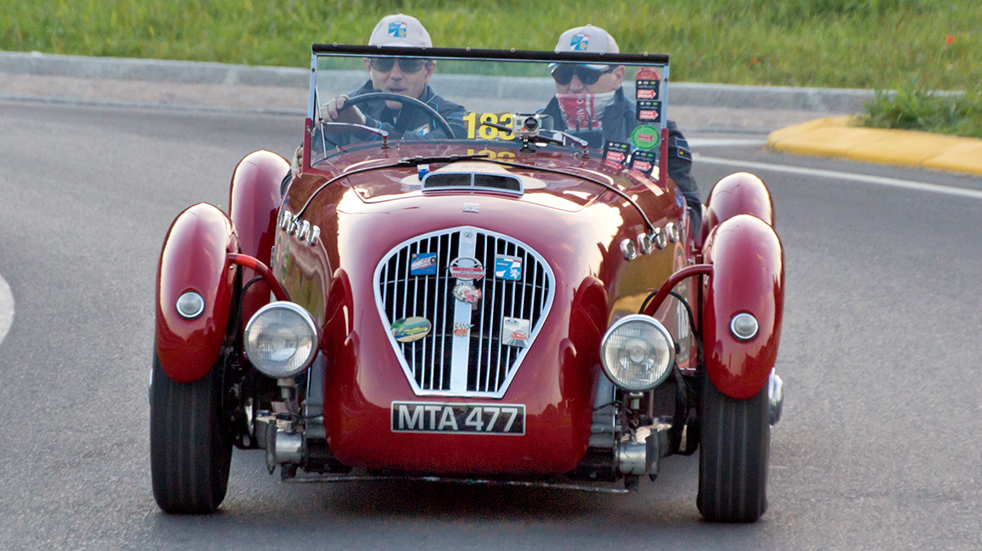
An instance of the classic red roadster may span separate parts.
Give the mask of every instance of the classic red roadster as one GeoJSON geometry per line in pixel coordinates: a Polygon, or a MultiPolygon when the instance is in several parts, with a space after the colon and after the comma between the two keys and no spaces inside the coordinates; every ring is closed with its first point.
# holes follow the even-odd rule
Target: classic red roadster
{"type": "MultiPolygon", "coordinates": [[[[310,98],[297,165],[267,150],[246,155],[232,175],[228,213],[202,202],[179,214],[164,239],[157,276],[155,342],[150,390],[152,487],[160,509],[172,513],[214,512],[226,496],[232,448],[265,450],[267,468],[289,482],[404,478],[474,483],[532,485],[622,492],[636,490],[643,475],[655,480],[662,457],[699,452],[698,510],[710,521],[754,522],[765,512],[770,428],[780,417],[784,392],[774,369],[781,329],[784,293],[783,251],[773,227],[773,206],[767,187],[755,176],[740,172],[717,182],[700,212],[691,213],[669,171],[668,56],[313,45],[310,98]],[[587,78],[596,68],[624,67],[623,94],[635,109],[637,126],[628,141],[590,140],[560,124],[542,109],[556,96],[556,68],[587,78]],[[370,89],[366,69],[391,70],[397,63],[404,74],[425,69],[438,102],[370,89]],[[328,117],[324,104],[341,96],[366,117],[354,121],[328,117]],[[388,123],[369,116],[387,108],[400,114],[388,123]]],[[[572,104],[589,127],[592,97],[572,104]]]]}

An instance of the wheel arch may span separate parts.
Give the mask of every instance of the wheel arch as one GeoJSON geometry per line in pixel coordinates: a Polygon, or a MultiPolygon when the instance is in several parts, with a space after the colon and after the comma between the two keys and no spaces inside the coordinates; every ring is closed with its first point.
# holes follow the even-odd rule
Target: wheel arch
{"type": "Polygon", "coordinates": [[[171,379],[177,382],[190,382],[199,379],[208,373],[217,359],[226,336],[231,309],[234,299],[236,274],[239,268],[228,260],[227,254],[239,251],[239,243],[234,224],[221,210],[211,204],[199,203],[183,211],[171,225],[164,242],[157,271],[155,301],[155,320],[156,352],[162,368],[171,379]],[[200,314],[188,320],[178,313],[176,305],[178,298],[186,292],[195,292],[203,298],[204,307],[200,314]]]}
{"type": "Polygon", "coordinates": [[[783,316],[784,290],[783,250],[780,240],[769,224],[749,214],[740,214],[724,220],[712,230],[703,249],[705,262],[713,264],[713,277],[703,283],[703,333],[705,364],[708,378],[719,391],[732,398],[745,399],[752,397],[766,385],[777,356],[783,316]],[[757,334],[747,340],[737,339],[730,326],[733,316],[747,312],[756,318],[758,326],[757,334]]]}

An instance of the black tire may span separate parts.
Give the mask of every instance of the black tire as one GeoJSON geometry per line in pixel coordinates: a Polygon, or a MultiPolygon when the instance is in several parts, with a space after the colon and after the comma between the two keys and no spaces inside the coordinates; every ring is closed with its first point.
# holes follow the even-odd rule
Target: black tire
{"type": "Polygon", "coordinates": [[[214,513],[226,495],[233,441],[222,407],[223,387],[223,362],[221,357],[206,377],[190,383],[177,383],[166,375],[155,353],[150,398],[150,438],[152,481],[154,496],[160,508],[167,513],[184,514],[214,513]]]}
{"type": "Polygon", "coordinates": [[[707,376],[702,381],[702,405],[700,417],[700,467],[697,503],[699,511],[706,520],[714,522],[750,523],[758,520],[767,508],[766,492],[770,434],[768,414],[768,392],[766,386],[752,398],[744,400],[733,399],[718,391],[707,376]]]}

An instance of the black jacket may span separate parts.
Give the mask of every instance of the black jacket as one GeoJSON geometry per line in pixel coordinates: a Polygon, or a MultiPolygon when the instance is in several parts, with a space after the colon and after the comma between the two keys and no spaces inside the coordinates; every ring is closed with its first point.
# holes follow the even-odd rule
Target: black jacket
{"type": "MultiPolygon", "coordinates": [[[[680,189],[689,208],[693,233],[697,235],[701,226],[701,202],[697,184],[691,173],[692,155],[685,137],[678,129],[674,121],[668,121],[669,138],[668,157],[668,174],[680,189]]],[[[636,117],[635,104],[627,99],[621,87],[616,91],[614,101],[606,107],[601,120],[602,132],[598,131],[571,133],[589,141],[592,147],[603,147],[604,140],[629,143],[631,135],[638,124],[636,117]]],[[[555,130],[568,131],[559,106],[558,99],[554,97],[541,113],[552,116],[555,130]]]]}

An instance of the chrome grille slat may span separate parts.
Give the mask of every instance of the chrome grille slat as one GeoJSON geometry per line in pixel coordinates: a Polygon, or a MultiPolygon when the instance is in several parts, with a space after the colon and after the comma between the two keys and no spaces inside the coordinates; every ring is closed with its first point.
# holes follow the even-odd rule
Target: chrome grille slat
{"type": "Polygon", "coordinates": [[[534,340],[551,306],[554,294],[554,275],[542,257],[526,245],[502,234],[465,226],[422,235],[401,244],[387,254],[376,268],[374,284],[377,306],[394,350],[416,395],[469,396],[499,398],[503,396],[527,352],[527,348],[503,345],[502,326],[504,316],[530,321],[529,347],[534,340]],[[458,281],[449,274],[449,263],[459,256],[476,258],[484,266],[485,277],[472,282],[482,293],[482,299],[472,310],[462,309],[467,304],[456,301],[452,293],[458,281]],[[396,342],[390,328],[396,320],[415,316],[424,317],[431,322],[431,332],[419,340],[407,343],[396,342]],[[522,264],[521,278],[516,281],[494,277],[496,255],[518,257],[522,264]],[[436,253],[437,271],[435,275],[410,276],[413,254],[436,253]],[[455,322],[471,325],[467,340],[454,336],[455,322]],[[461,239],[466,231],[472,233],[469,239],[461,239]]]}

